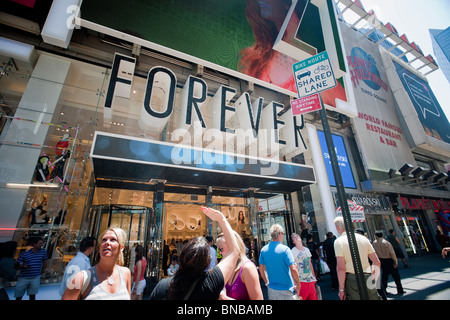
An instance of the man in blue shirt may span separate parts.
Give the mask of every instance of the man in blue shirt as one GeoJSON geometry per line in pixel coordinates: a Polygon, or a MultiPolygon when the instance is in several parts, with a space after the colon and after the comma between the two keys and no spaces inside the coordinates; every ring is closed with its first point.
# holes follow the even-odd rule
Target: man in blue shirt
{"type": "Polygon", "coordinates": [[[283,227],[275,223],[270,229],[272,241],[261,249],[259,261],[259,270],[262,278],[268,288],[268,296],[270,300],[290,300],[294,299],[294,293],[290,291],[293,287],[298,297],[300,297],[300,284],[299,277],[294,258],[291,251],[287,246],[282,244],[285,235],[283,227]],[[266,271],[267,271],[268,280],[266,276],[266,271]]]}
{"type": "Polygon", "coordinates": [[[21,270],[17,280],[14,297],[20,301],[27,290],[29,297],[30,300],[35,300],[40,284],[41,275],[45,270],[48,257],[46,249],[42,249],[43,241],[41,238],[30,238],[30,243],[32,248],[22,253],[17,260],[20,265],[21,270]]]}
{"type": "MultiPolygon", "coordinates": [[[[91,267],[89,256],[93,253],[95,249],[96,239],[92,237],[87,237],[81,240],[80,246],[80,250],[74,258],[70,261],[66,267],[61,285],[60,286],[59,292],[61,296],[63,295],[65,290],[75,274],[83,270],[89,270],[91,267]]],[[[71,283],[75,286],[76,284],[71,283]]]]}

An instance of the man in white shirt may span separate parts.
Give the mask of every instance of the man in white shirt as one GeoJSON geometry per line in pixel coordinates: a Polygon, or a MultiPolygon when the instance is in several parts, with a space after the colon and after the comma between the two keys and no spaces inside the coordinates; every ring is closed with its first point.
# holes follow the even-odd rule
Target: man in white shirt
{"type": "Polygon", "coordinates": [[[70,261],[66,267],[61,285],[60,286],[59,292],[61,296],[63,295],[71,278],[77,273],[83,270],[89,270],[91,267],[89,256],[94,252],[96,243],[96,239],[92,237],[87,237],[81,240],[80,246],[80,250],[74,258],[70,261]]]}
{"type": "MultiPolygon", "coordinates": [[[[343,217],[337,217],[334,221],[337,230],[341,235],[334,243],[335,253],[337,261],[337,271],[339,282],[339,296],[341,300],[360,300],[360,295],[357,283],[351,255],[343,217]]],[[[357,233],[354,233],[357,244],[358,250],[365,279],[367,284],[369,278],[372,274],[379,276],[379,272],[375,274],[375,271],[380,270],[380,262],[374,249],[367,238],[357,233]],[[368,260],[369,258],[376,267],[372,269],[368,260]]],[[[377,292],[376,285],[368,287],[369,300],[379,300],[381,299],[377,292]]]]}

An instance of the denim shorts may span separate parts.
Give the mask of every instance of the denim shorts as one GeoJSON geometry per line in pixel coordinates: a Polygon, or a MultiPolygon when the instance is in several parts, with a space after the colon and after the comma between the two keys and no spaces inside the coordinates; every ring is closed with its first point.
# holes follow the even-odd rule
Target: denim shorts
{"type": "Polygon", "coordinates": [[[298,299],[294,296],[296,294],[288,290],[276,290],[269,288],[268,289],[268,296],[269,300],[294,300],[298,299]]]}
{"type": "Polygon", "coordinates": [[[35,295],[37,294],[39,289],[41,276],[37,276],[39,277],[29,278],[23,278],[19,277],[16,284],[15,290],[14,297],[23,297],[26,291],[27,291],[28,295],[35,295]]]}
{"type": "MultiPolygon", "coordinates": [[[[142,294],[146,286],[146,280],[144,279],[140,281],[139,281],[136,288],[136,294],[138,295],[142,294]]],[[[134,290],[134,287],[133,288],[134,290]]]]}

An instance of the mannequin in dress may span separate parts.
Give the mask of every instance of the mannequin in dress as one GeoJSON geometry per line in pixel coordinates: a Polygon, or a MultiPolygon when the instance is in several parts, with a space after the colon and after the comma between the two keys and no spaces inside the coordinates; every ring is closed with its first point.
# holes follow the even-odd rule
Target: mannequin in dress
{"type": "MultiPolygon", "coordinates": [[[[51,174],[51,178],[54,182],[59,183],[57,182],[63,181],[64,175],[64,169],[66,161],[70,156],[70,151],[68,150],[60,149],[56,149],[55,153],[57,157],[53,163],[54,167],[51,174]],[[58,179],[54,180],[56,176],[60,179],[58,179]]],[[[56,145],[57,148],[67,148],[69,144],[68,140],[70,136],[67,132],[63,137],[56,145]]]]}
{"type": "Polygon", "coordinates": [[[46,182],[48,179],[49,174],[49,170],[48,166],[49,158],[48,156],[40,156],[38,160],[35,171],[35,177],[36,181],[41,182],[46,182]]]}

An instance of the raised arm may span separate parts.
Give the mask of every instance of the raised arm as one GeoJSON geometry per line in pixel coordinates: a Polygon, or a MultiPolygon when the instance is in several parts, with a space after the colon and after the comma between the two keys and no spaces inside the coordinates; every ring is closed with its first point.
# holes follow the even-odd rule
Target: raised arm
{"type": "Polygon", "coordinates": [[[202,212],[208,216],[212,220],[218,222],[222,230],[226,242],[229,250],[229,254],[220,261],[217,266],[221,269],[224,279],[225,284],[234,273],[234,269],[236,265],[239,254],[238,244],[232,231],[233,231],[230,225],[224,216],[220,211],[210,208],[202,207],[202,212]]]}

